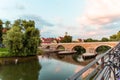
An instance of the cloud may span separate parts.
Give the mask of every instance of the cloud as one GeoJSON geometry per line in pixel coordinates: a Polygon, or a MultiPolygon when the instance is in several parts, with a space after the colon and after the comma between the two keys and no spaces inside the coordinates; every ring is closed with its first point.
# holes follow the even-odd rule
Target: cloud
{"type": "Polygon", "coordinates": [[[51,27],[55,25],[45,20],[39,16],[33,15],[23,15],[19,17],[21,18],[20,19],[30,20],[34,20],[35,21],[35,25],[39,28],[41,29],[42,28],[46,26],[51,27]]]}
{"type": "Polygon", "coordinates": [[[18,15],[26,13],[24,12],[26,11],[22,11],[20,10],[25,10],[27,6],[27,4],[25,4],[22,0],[22,2],[15,0],[9,0],[11,1],[7,0],[0,0],[0,17],[1,19],[4,18],[12,20],[15,20],[18,15]]]}
{"type": "Polygon", "coordinates": [[[12,1],[6,0],[0,0],[0,9],[2,9],[2,11],[7,10],[13,7],[14,3],[15,0],[10,0],[12,1]]]}
{"type": "MultiPolygon", "coordinates": [[[[79,26],[74,26],[60,25],[56,25],[52,27],[46,26],[41,29],[41,36],[44,37],[55,37],[64,36],[65,32],[69,32],[67,33],[73,37],[73,40],[75,40],[79,38],[86,39],[86,38],[101,39],[103,37],[107,37],[113,34],[113,32],[116,32],[112,30],[114,29],[113,28],[111,29],[107,29],[103,27],[99,27],[98,25],[98,27],[88,26],[81,26],[83,25],[79,26]]],[[[118,29],[117,27],[116,29],[118,29]]]]}
{"type": "Polygon", "coordinates": [[[85,27],[79,26],[75,26],[61,25],[56,25],[52,27],[48,27],[46,26],[41,29],[41,36],[44,37],[55,37],[64,36],[66,31],[67,32],[69,33],[67,34],[73,36],[73,39],[81,38],[85,38],[85,37],[81,35],[84,34],[83,28],[85,27]]]}
{"type": "Polygon", "coordinates": [[[17,3],[19,4],[16,4],[15,8],[19,10],[25,10],[26,9],[25,5],[21,4],[17,3]]]}
{"type": "Polygon", "coordinates": [[[52,27],[46,26],[41,29],[41,36],[44,37],[54,37],[63,36],[66,31],[65,27],[61,26],[58,26],[56,25],[52,27]]]}
{"type": "Polygon", "coordinates": [[[113,19],[119,18],[120,20],[120,8],[119,10],[120,6],[120,0],[87,0],[87,3],[85,11],[83,15],[79,18],[78,19],[79,22],[84,25],[91,25],[95,24],[99,25],[103,25],[111,22],[115,20],[113,19]]]}
{"type": "MultiPolygon", "coordinates": [[[[107,37],[115,33],[119,30],[120,26],[119,28],[120,24],[120,0],[87,0],[87,5],[86,3],[85,9],[82,15],[77,18],[77,23],[78,21],[79,25],[83,27],[82,30],[81,37],[83,38],[87,38],[91,37],[92,38],[99,39],[103,37],[107,37]]],[[[79,31],[81,29],[80,27],[79,31]]]]}
{"type": "Polygon", "coordinates": [[[24,10],[25,8],[25,4],[24,3],[20,3],[15,0],[10,0],[12,1],[6,0],[0,0],[0,9],[4,10],[2,11],[7,10],[15,10],[13,9],[24,10]]]}

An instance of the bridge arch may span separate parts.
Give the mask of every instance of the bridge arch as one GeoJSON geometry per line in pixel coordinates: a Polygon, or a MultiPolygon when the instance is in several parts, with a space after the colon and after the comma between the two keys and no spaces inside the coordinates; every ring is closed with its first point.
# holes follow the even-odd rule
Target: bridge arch
{"type": "Polygon", "coordinates": [[[81,54],[86,53],[86,49],[82,46],[80,45],[76,45],[72,47],[72,51],[73,50],[77,51],[78,54],[81,54]]]}
{"type": "Polygon", "coordinates": [[[65,50],[65,47],[63,45],[59,45],[55,48],[58,50],[65,50]]]}
{"type": "Polygon", "coordinates": [[[103,53],[110,49],[111,48],[113,47],[109,45],[100,45],[95,48],[95,52],[99,54],[102,53],[103,53]]]}
{"type": "Polygon", "coordinates": [[[113,46],[114,45],[106,44],[102,44],[98,45],[94,48],[96,49],[101,46],[108,46],[112,48],[113,46]]]}

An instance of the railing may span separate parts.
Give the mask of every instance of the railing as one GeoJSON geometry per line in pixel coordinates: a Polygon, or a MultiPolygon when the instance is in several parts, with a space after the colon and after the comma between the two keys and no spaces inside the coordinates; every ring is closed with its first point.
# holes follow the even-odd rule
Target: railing
{"type": "MultiPolygon", "coordinates": [[[[120,43],[119,43],[113,48],[112,48],[103,54],[102,54],[99,56],[93,61],[86,66],[81,70],[75,74],[71,76],[67,79],[65,80],[110,80],[110,76],[112,79],[113,75],[112,73],[111,75],[111,71],[109,66],[105,66],[105,63],[109,61],[110,59],[110,61],[114,61],[114,60],[116,56],[110,54],[114,54],[120,51],[120,43]],[[86,73],[87,71],[87,75],[86,73]]],[[[118,63],[117,66],[120,62],[120,60],[116,60],[116,63],[118,63]]],[[[117,71],[115,69],[112,70],[117,71]]],[[[112,80],[114,80],[113,78],[112,80]]]]}

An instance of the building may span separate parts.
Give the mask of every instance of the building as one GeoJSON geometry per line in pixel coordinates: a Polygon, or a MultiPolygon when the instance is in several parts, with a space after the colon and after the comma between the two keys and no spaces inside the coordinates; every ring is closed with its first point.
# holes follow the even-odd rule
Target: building
{"type": "Polygon", "coordinates": [[[42,37],[41,39],[42,43],[57,43],[57,39],[55,38],[44,38],[42,37]]]}

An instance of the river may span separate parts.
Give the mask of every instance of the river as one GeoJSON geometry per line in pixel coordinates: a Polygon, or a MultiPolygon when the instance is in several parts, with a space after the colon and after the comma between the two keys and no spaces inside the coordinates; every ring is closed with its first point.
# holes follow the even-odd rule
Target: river
{"type": "Polygon", "coordinates": [[[14,60],[15,62],[11,62],[13,61],[13,59],[5,58],[7,59],[3,58],[0,58],[0,80],[64,80],[68,78],[70,76],[77,72],[81,69],[87,64],[83,62],[84,63],[79,63],[74,60],[71,58],[70,57],[58,58],[55,56],[51,57],[53,56],[38,56],[35,58],[32,57],[31,61],[29,58],[28,60],[25,58],[21,58],[17,60],[17,61],[16,63],[16,59],[15,57],[14,60]]]}

